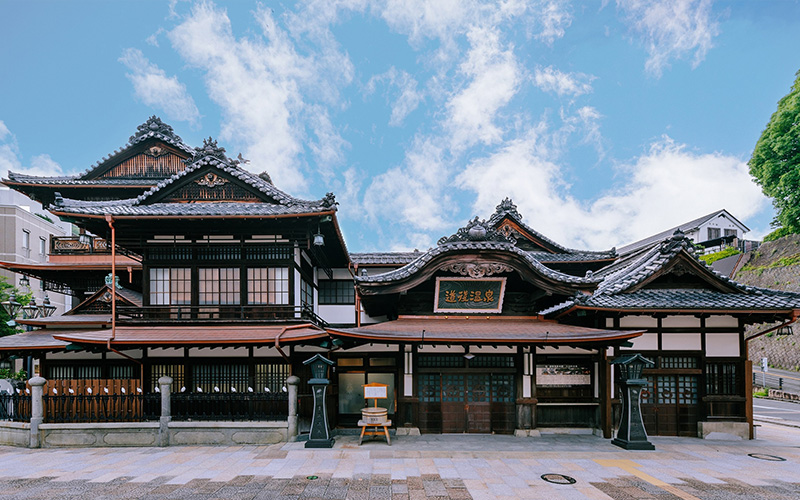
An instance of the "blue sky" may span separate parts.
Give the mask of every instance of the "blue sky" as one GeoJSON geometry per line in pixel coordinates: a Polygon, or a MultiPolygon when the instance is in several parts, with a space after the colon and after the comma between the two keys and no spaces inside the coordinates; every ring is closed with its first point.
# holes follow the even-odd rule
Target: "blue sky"
{"type": "Polygon", "coordinates": [[[788,92],[800,65],[800,3],[791,0],[750,2],[620,0],[616,1],[512,0],[498,3],[467,0],[322,0],[309,2],[0,2],[0,176],[10,169],[43,175],[79,173],[118,147],[153,113],[163,118],[191,146],[212,135],[235,157],[241,151],[254,172],[268,171],[278,187],[298,197],[317,198],[332,190],[340,203],[340,219],[350,251],[426,249],[476,215],[487,219],[504,196],[512,197],[528,224],[566,246],[599,250],[622,245],[724,207],[752,228],[751,238],[766,234],[774,212],[750,177],[745,165],[778,100],[788,92]]]}

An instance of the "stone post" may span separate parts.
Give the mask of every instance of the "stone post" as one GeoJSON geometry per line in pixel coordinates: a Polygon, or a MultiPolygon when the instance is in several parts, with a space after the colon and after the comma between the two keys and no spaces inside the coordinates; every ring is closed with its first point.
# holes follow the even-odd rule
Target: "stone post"
{"type": "Polygon", "coordinates": [[[161,396],[161,415],[159,421],[159,436],[158,440],[159,446],[169,446],[169,432],[168,425],[171,420],[171,386],[173,382],[172,378],[167,376],[163,376],[158,379],[159,388],[161,396]]]}
{"type": "Polygon", "coordinates": [[[286,381],[288,389],[288,425],[287,440],[291,442],[295,441],[298,434],[298,389],[300,382],[299,377],[293,375],[293,376],[288,377],[286,381]]]}
{"type": "Polygon", "coordinates": [[[41,447],[39,432],[39,427],[43,420],[43,387],[46,383],[46,379],[37,376],[30,379],[29,383],[31,387],[31,408],[30,431],[30,448],[36,448],[41,447]]]}

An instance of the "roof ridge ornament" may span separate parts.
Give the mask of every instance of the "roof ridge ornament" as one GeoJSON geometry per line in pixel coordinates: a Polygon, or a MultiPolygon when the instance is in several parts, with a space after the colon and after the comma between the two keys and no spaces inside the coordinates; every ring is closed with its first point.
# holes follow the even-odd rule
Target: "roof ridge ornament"
{"type": "Polygon", "coordinates": [[[158,134],[174,141],[182,143],[182,139],[176,134],[171,126],[165,123],[157,116],[153,115],[144,123],[138,126],[135,134],[129,138],[129,143],[133,144],[135,142],[145,136],[158,134]]]}
{"type": "Polygon", "coordinates": [[[488,262],[484,263],[453,263],[443,268],[444,270],[473,278],[482,278],[486,276],[491,276],[495,274],[506,272],[513,272],[514,269],[508,265],[496,262],[488,262]]]}
{"type": "Polygon", "coordinates": [[[513,202],[510,197],[505,197],[501,202],[498,206],[497,204],[495,215],[511,214],[521,220],[524,217],[518,212],[517,207],[513,202]]]}
{"type": "Polygon", "coordinates": [[[209,136],[207,139],[203,139],[203,143],[202,147],[195,149],[195,152],[193,156],[183,161],[187,164],[191,164],[196,162],[203,158],[210,156],[232,165],[239,165],[239,160],[232,160],[225,155],[226,151],[224,147],[219,146],[216,140],[209,136]]]}
{"type": "Polygon", "coordinates": [[[685,233],[678,228],[674,232],[672,236],[663,241],[659,248],[660,254],[665,254],[674,253],[685,248],[690,253],[694,254],[694,244],[685,234],[685,233]]]}
{"type": "Polygon", "coordinates": [[[333,208],[337,205],[340,204],[335,200],[335,196],[333,192],[329,192],[322,198],[321,203],[321,205],[326,208],[333,208]]]}
{"type": "Polygon", "coordinates": [[[516,239],[507,228],[501,228],[497,230],[489,223],[485,220],[480,220],[477,216],[469,222],[466,226],[461,228],[454,234],[448,237],[441,237],[436,244],[441,245],[452,242],[465,241],[491,241],[504,242],[516,244],[516,239]]]}

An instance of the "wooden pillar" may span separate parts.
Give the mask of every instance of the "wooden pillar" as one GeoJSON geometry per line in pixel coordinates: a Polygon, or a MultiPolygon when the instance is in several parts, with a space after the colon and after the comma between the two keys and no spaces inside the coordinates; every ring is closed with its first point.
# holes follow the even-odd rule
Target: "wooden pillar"
{"type": "Polygon", "coordinates": [[[749,426],[749,439],[754,439],[753,406],[752,360],[746,359],[744,365],[745,370],[744,370],[746,406],[745,407],[746,419],[749,426]]]}
{"type": "Polygon", "coordinates": [[[612,438],[612,406],[611,401],[612,397],[611,382],[611,367],[608,361],[608,348],[600,348],[600,362],[599,367],[600,375],[601,419],[601,427],[604,438],[608,439],[612,438]]]}

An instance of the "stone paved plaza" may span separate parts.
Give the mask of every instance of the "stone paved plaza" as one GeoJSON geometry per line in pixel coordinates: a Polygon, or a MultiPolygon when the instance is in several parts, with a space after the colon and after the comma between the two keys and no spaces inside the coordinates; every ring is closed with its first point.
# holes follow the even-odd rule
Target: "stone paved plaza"
{"type": "Polygon", "coordinates": [[[273,499],[508,499],[513,498],[546,499],[796,499],[800,498],[800,429],[763,424],[755,441],[720,441],[683,438],[652,438],[656,451],[626,451],[592,435],[545,435],[535,438],[475,435],[397,436],[390,447],[380,440],[366,441],[360,448],[354,436],[340,436],[333,450],[306,450],[301,442],[266,446],[73,449],[27,449],[0,447],[0,499],[78,498],[273,499]],[[549,483],[541,478],[546,474],[562,474],[575,480],[574,484],[549,483]],[[785,461],[764,460],[770,456],[779,457],[785,461]]]}

